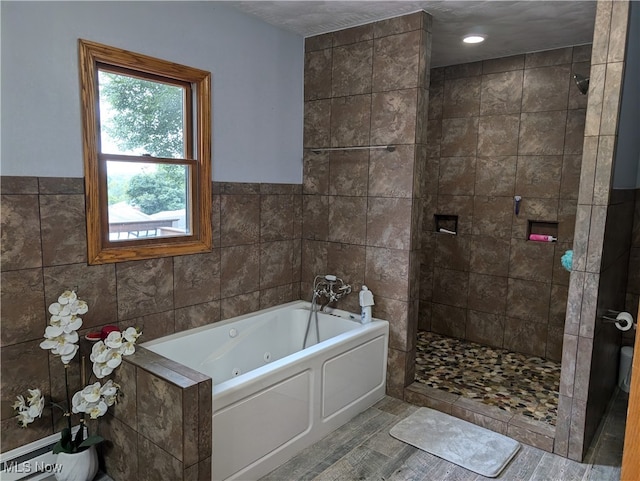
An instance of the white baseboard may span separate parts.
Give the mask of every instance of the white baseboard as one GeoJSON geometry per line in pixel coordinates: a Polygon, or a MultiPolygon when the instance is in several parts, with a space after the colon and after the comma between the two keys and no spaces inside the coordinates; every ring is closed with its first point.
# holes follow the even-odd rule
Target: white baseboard
{"type": "MultiPolygon", "coordinates": [[[[28,478],[31,481],[49,480],[55,469],[58,469],[55,463],[56,457],[51,450],[53,446],[60,438],[60,434],[58,433],[17,448],[4,453],[0,453],[0,478],[3,481],[17,481],[28,478]]],[[[80,426],[77,426],[72,429],[72,436],[76,433],[80,426]]]]}

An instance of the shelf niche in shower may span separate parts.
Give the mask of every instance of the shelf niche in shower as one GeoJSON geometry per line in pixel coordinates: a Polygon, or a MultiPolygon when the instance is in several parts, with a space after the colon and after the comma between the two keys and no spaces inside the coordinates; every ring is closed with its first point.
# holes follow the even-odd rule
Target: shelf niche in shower
{"type": "Polygon", "coordinates": [[[435,232],[440,233],[451,235],[457,235],[458,215],[453,215],[435,214],[434,218],[435,220],[435,232]]]}
{"type": "Polygon", "coordinates": [[[530,235],[534,234],[550,236],[557,238],[558,236],[558,222],[552,221],[540,221],[528,220],[527,239],[529,239],[530,235]]]}

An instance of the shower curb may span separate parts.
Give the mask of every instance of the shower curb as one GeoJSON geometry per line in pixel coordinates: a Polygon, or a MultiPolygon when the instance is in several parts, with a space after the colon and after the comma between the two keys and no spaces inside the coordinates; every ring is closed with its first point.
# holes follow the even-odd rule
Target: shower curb
{"type": "Polygon", "coordinates": [[[415,382],[404,388],[404,400],[409,403],[434,409],[510,437],[524,443],[548,452],[553,452],[556,428],[552,425],[532,419],[520,414],[513,414],[494,406],[487,405],[481,402],[427,386],[418,382],[415,382]]]}

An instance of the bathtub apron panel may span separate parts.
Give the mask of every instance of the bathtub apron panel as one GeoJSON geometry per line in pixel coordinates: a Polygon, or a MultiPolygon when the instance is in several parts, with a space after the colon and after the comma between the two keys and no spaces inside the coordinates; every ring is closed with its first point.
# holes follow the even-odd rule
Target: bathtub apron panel
{"type": "Polygon", "coordinates": [[[213,418],[214,429],[213,446],[216,461],[213,465],[213,480],[227,479],[288,442],[292,442],[311,428],[311,371],[305,371],[275,384],[245,399],[214,413],[213,418]]]}
{"type": "Polygon", "coordinates": [[[383,359],[385,351],[385,338],[381,336],[351,350],[326,361],[323,366],[322,381],[322,416],[325,421],[339,411],[364,398],[369,394],[377,389],[384,388],[386,380],[381,371],[367,367],[372,366],[380,366],[387,359],[383,359]]]}

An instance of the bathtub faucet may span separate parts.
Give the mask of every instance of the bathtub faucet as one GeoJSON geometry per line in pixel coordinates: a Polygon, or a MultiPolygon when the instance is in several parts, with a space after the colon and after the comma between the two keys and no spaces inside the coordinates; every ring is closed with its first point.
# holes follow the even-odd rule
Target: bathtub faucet
{"type": "Polygon", "coordinates": [[[347,284],[340,278],[334,275],[323,275],[325,276],[317,275],[314,280],[314,297],[317,298],[323,297],[327,299],[327,304],[337,301],[351,292],[351,286],[347,284]]]}
{"type": "Polygon", "coordinates": [[[318,311],[324,312],[326,308],[329,304],[338,300],[351,292],[351,286],[347,284],[341,279],[334,275],[317,275],[314,280],[313,288],[313,292],[307,325],[302,348],[306,348],[313,316],[315,315],[315,320],[316,342],[320,342],[320,334],[318,316],[318,311]],[[322,304],[321,298],[325,298],[326,302],[322,304]]]}

